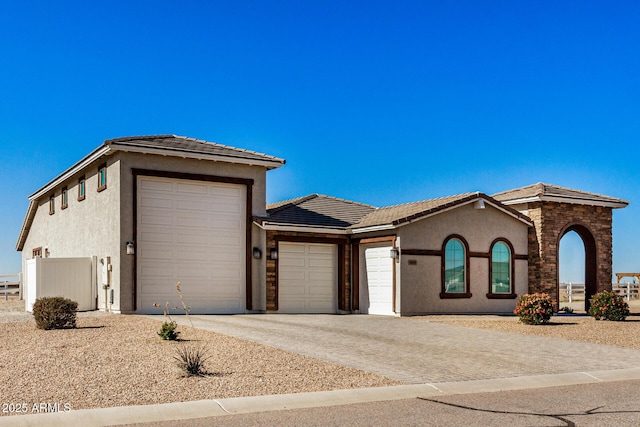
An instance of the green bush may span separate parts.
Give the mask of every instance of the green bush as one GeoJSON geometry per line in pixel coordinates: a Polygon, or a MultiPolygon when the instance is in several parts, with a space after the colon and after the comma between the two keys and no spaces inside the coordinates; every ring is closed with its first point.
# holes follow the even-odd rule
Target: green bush
{"type": "Polygon", "coordinates": [[[37,327],[44,330],[72,328],[76,328],[76,314],[78,303],[69,299],[62,297],[43,297],[36,300],[33,306],[33,314],[37,327]]]}
{"type": "Polygon", "coordinates": [[[531,325],[547,324],[553,314],[553,303],[549,295],[545,293],[536,293],[534,294],[526,294],[519,296],[514,313],[519,316],[520,322],[531,325]]]}
{"type": "Polygon", "coordinates": [[[598,320],[624,321],[630,313],[628,304],[624,300],[622,297],[610,291],[604,291],[594,295],[590,300],[589,314],[598,320]]]}
{"type": "Polygon", "coordinates": [[[180,332],[176,330],[178,324],[174,321],[169,322],[165,321],[162,325],[161,329],[157,334],[164,340],[170,340],[174,341],[178,339],[178,336],[180,332]]]}

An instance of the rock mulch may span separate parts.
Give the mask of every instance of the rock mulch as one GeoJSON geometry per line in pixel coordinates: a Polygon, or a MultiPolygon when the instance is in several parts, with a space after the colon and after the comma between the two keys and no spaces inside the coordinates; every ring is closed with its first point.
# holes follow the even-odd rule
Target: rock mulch
{"type": "Polygon", "coordinates": [[[155,320],[138,316],[79,314],[76,329],[43,331],[37,329],[30,314],[22,313],[0,312],[0,340],[3,344],[0,353],[4,365],[0,389],[1,403],[26,405],[30,411],[34,404],[68,405],[73,409],[152,404],[220,398],[396,385],[401,383],[382,376],[345,367],[293,353],[215,333],[180,327],[182,342],[160,340],[157,334],[161,324],[155,320]],[[206,345],[210,358],[205,365],[210,374],[203,377],[184,377],[174,359],[176,347],[187,344],[206,345]]]}

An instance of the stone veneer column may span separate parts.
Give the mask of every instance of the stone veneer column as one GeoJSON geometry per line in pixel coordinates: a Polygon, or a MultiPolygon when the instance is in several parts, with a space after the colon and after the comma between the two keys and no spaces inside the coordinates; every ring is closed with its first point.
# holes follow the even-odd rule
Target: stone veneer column
{"type": "MultiPolygon", "coordinates": [[[[607,207],[551,202],[535,202],[528,205],[528,215],[534,223],[534,227],[529,229],[529,292],[545,292],[550,294],[554,301],[558,302],[559,265],[559,244],[563,234],[575,227],[578,234],[585,233],[590,233],[595,242],[595,254],[591,258],[596,265],[585,265],[585,270],[595,269],[595,292],[606,290],[611,290],[612,276],[612,209],[607,207]]],[[[590,259],[589,254],[585,253],[586,259],[590,259]]],[[[587,244],[584,251],[589,250],[587,244]]],[[[584,242],[586,236],[581,236],[584,242]]],[[[585,276],[585,282],[590,279],[585,276]]]]}

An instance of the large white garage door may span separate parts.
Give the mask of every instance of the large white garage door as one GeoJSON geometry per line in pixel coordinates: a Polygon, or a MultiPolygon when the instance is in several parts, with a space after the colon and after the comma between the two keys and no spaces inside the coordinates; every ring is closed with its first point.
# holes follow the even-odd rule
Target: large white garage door
{"type": "Polygon", "coordinates": [[[370,314],[393,315],[393,264],[394,260],[390,257],[391,246],[383,246],[379,247],[364,247],[365,271],[365,280],[361,282],[362,286],[360,306],[361,312],[370,314]]]}
{"type": "Polygon", "coordinates": [[[337,244],[288,243],[280,242],[279,247],[278,276],[278,313],[336,313],[337,303],[337,244]]]}
{"type": "Polygon", "coordinates": [[[152,307],[155,302],[163,307],[168,300],[170,307],[181,307],[175,284],[180,282],[186,304],[191,307],[191,313],[243,313],[245,306],[246,280],[246,223],[246,186],[240,185],[151,177],[138,177],[137,190],[137,267],[138,311],[145,313],[159,313],[159,309],[152,307]]]}

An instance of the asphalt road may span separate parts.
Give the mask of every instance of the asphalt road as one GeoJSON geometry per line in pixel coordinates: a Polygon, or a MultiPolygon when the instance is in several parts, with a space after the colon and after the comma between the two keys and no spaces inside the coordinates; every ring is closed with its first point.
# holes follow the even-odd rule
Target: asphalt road
{"type": "Polygon", "coordinates": [[[170,422],[134,424],[130,426],[258,426],[448,426],[598,426],[635,427],[640,426],[640,381],[636,380],[501,392],[454,395],[393,401],[375,402],[348,405],[222,416],[170,422]]]}

